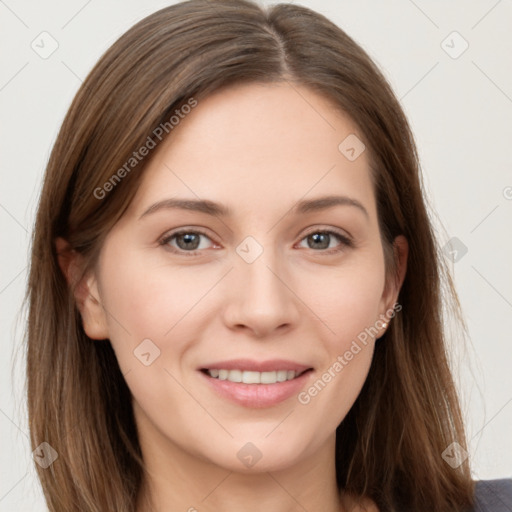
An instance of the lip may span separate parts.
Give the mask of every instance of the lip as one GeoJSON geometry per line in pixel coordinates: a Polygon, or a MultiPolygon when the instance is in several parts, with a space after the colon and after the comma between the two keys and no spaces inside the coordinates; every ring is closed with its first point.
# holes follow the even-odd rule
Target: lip
{"type": "Polygon", "coordinates": [[[313,367],[301,364],[288,360],[279,359],[264,361],[258,361],[246,359],[233,359],[235,360],[222,361],[205,364],[199,368],[199,370],[210,369],[221,369],[234,370],[236,369],[248,371],[256,371],[260,372],[284,370],[288,371],[292,370],[300,373],[313,367]]]}
{"type": "Polygon", "coordinates": [[[262,362],[238,359],[213,363],[199,369],[199,373],[215,393],[224,398],[244,407],[261,409],[271,407],[279,404],[293,396],[297,396],[300,391],[305,385],[310,376],[314,371],[312,367],[290,361],[282,360],[262,361],[262,362]],[[266,371],[293,370],[301,374],[292,380],[270,384],[254,384],[236,383],[211,377],[204,371],[206,369],[224,369],[231,370],[236,369],[261,372],[266,371]]]}

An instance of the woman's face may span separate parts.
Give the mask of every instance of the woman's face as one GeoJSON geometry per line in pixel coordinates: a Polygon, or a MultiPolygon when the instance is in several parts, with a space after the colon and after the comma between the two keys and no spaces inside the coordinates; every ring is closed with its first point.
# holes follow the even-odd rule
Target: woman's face
{"type": "Polygon", "coordinates": [[[367,154],[358,138],[358,128],[322,97],[305,88],[284,83],[268,85],[240,85],[215,94],[202,101],[173,129],[171,137],[157,147],[130,207],[105,240],[95,272],[86,283],[103,308],[86,301],[83,312],[85,329],[92,338],[109,338],[133,397],[134,410],[143,450],[192,457],[235,471],[266,471],[286,468],[328,450],[332,454],[335,430],[353,404],[367,376],[376,339],[384,333],[383,322],[397,298],[397,285],[385,282],[385,266],[367,154]]]}

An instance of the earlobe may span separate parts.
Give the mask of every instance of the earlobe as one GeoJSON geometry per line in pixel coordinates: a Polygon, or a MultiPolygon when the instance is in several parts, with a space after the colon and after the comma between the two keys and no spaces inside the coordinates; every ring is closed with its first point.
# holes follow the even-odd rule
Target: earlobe
{"type": "MultiPolygon", "coordinates": [[[[395,265],[395,272],[387,280],[382,299],[382,306],[384,310],[381,315],[386,315],[387,311],[393,310],[398,299],[399,293],[405,279],[407,269],[408,249],[408,240],[402,235],[396,237],[393,243],[393,249],[395,265]]],[[[384,328],[384,330],[389,324],[388,322],[384,328]]]]}
{"type": "Polygon", "coordinates": [[[76,251],[70,248],[69,243],[62,238],[57,238],[55,244],[59,266],[68,284],[70,290],[74,297],[82,318],[83,329],[89,338],[99,340],[108,339],[108,326],[104,307],[102,305],[96,277],[92,271],[83,275],[84,262],[82,256],[76,251]]]}
{"type": "Polygon", "coordinates": [[[82,318],[83,328],[89,338],[99,340],[108,339],[109,335],[106,313],[101,301],[101,297],[98,290],[96,278],[94,275],[84,276],[84,280],[80,282],[77,288],[77,302],[82,318]]]}

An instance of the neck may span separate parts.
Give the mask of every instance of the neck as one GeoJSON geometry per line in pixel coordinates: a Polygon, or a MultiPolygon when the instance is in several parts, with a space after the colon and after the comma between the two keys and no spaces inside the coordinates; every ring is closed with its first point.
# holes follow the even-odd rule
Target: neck
{"type": "Polygon", "coordinates": [[[219,510],[226,512],[236,511],[253,512],[270,509],[274,512],[304,512],[304,510],[321,510],[325,512],[337,512],[345,511],[336,482],[334,451],[335,451],[335,436],[330,437],[313,456],[303,458],[296,464],[283,470],[239,473],[217,466],[211,462],[194,456],[179,447],[167,438],[163,439],[153,435],[140,438],[141,447],[146,466],[145,481],[138,498],[136,512],[215,512],[219,510]]]}

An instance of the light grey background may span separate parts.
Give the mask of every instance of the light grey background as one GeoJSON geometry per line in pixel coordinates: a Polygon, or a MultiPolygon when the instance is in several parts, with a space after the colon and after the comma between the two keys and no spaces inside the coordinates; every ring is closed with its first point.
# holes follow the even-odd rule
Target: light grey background
{"type": "MultiPolygon", "coordinates": [[[[470,335],[464,350],[454,336],[453,356],[467,424],[475,479],[512,477],[512,345],[510,321],[512,317],[512,150],[512,2],[508,0],[451,1],[399,0],[376,2],[357,0],[295,0],[326,15],[360,43],[377,62],[393,86],[409,118],[416,137],[430,202],[438,215],[436,222],[443,245],[455,236],[468,248],[464,256],[454,241],[450,247],[459,260],[452,264],[470,335]]],[[[41,511],[46,509],[31,458],[25,410],[22,341],[24,318],[20,311],[27,275],[27,258],[31,230],[44,169],[61,121],[81,81],[110,44],[139,19],[173,2],[166,1],[74,0],[68,2],[0,0],[0,43],[3,51],[0,69],[1,149],[0,221],[2,252],[0,283],[1,348],[0,451],[0,511],[41,511]],[[53,37],[59,48],[45,60],[31,48],[32,43],[40,53],[50,50],[53,37]]]]}

